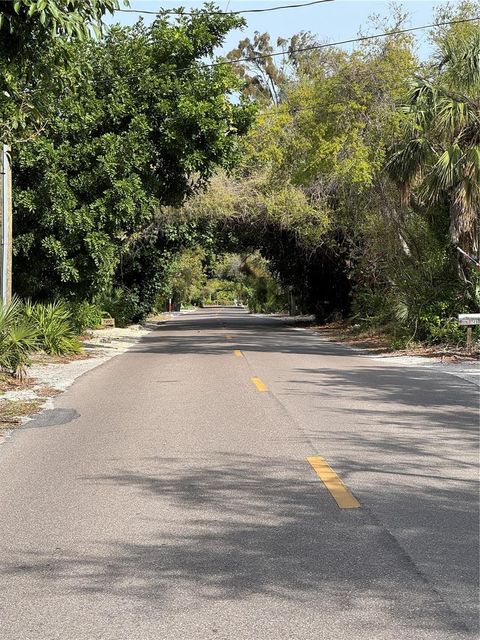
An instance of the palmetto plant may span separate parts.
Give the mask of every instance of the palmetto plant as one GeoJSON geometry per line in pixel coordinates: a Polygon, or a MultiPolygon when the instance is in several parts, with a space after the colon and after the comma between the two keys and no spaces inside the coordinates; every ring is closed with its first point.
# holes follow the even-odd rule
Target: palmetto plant
{"type": "Polygon", "coordinates": [[[413,188],[420,202],[428,206],[447,201],[450,213],[450,234],[452,243],[470,253],[474,253],[478,248],[478,227],[480,200],[480,30],[476,29],[463,37],[445,37],[440,46],[439,61],[431,78],[418,79],[411,91],[405,110],[410,117],[403,142],[392,153],[388,165],[390,172],[402,185],[405,199],[409,199],[413,188]]]}
{"type": "Polygon", "coordinates": [[[18,377],[22,378],[25,376],[26,368],[30,362],[30,353],[38,347],[38,332],[34,324],[27,319],[23,314],[22,304],[19,299],[14,298],[11,303],[6,305],[0,303],[0,367],[18,377]]]}
{"type": "Polygon", "coordinates": [[[37,331],[38,337],[39,348],[50,354],[58,355],[70,353],[77,353],[81,350],[81,346],[74,329],[71,318],[71,314],[65,304],[59,301],[47,304],[32,304],[28,301],[24,307],[24,313],[26,318],[30,319],[37,331]]]}

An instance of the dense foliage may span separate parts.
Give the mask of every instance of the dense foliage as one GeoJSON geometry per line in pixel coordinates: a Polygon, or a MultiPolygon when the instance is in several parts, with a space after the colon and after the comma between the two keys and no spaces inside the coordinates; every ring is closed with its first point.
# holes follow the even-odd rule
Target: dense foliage
{"type": "Polygon", "coordinates": [[[119,5],[118,0],[0,0],[0,140],[5,143],[17,142],[41,130],[55,110],[57,98],[65,86],[73,86],[82,71],[75,56],[71,56],[72,48],[67,46],[68,41],[86,39],[94,32],[100,35],[103,15],[108,12],[112,13],[119,5]]]}
{"type": "MultiPolygon", "coordinates": [[[[324,320],[341,315],[364,327],[376,326],[388,329],[397,345],[416,339],[436,342],[462,339],[456,321],[457,313],[479,308],[478,270],[457,252],[457,246],[473,256],[478,255],[480,88],[480,31],[477,23],[472,22],[438,28],[431,33],[435,48],[431,61],[421,64],[415,56],[413,39],[405,34],[395,34],[360,46],[352,54],[329,46],[297,55],[289,42],[281,41],[285,57],[277,63],[267,34],[256,34],[254,41],[244,40],[231,57],[249,58],[238,66],[241,77],[247,80],[245,91],[263,106],[255,125],[244,142],[242,164],[233,176],[217,176],[208,192],[187,204],[178,215],[185,219],[214,221],[220,234],[233,233],[243,251],[258,247],[284,285],[292,289],[300,307],[324,320]]],[[[478,4],[462,3],[454,14],[447,8],[439,16],[442,20],[473,17],[479,13],[478,4]]],[[[402,29],[407,16],[394,11],[392,25],[378,25],[381,31],[402,29]]],[[[313,36],[302,33],[297,38],[311,45],[313,36]]]]}
{"type": "MultiPolygon", "coordinates": [[[[136,290],[135,273],[136,263],[148,248],[160,206],[178,205],[205,185],[217,167],[230,167],[236,155],[236,139],[249,123],[249,108],[229,101],[228,96],[239,84],[229,67],[207,68],[197,62],[211,53],[231,28],[242,24],[239,18],[227,16],[207,16],[199,11],[196,16],[180,19],[174,24],[161,17],[149,27],[140,22],[133,28],[112,27],[102,40],[72,45],[71,56],[76,56],[78,65],[88,68],[73,90],[69,87],[63,92],[55,114],[41,136],[14,149],[13,156],[15,168],[15,289],[20,295],[40,299],[55,296],[90,298],[108,293],[114,283],[136,290]],[[37,267],[34,279],[28,265],[37,267]]],[[[148,275],[142,260],[142,288],[148,275]]],[[[142,298],[143,290],[136,293],[142,298]]]]}
{"type": "Polygon", "coordinates": [[[162,290],[157,297],[155,305],[158,311],[163,311],[168,308],[170,302],[175,310],[183,306],[228,305],[246,305],[254,312],[273,312],[287,310],[287,299],[278,281],[272,274],[266,260],[257,252],[246,254],[229,253],[216,255],[197,245],[175,252],[175,257],[168,262],[168,269],[164,272],[162,290]]]}
{"type": "MultiPolygon", "coordinates": [[[[146,27],[141,20],[133,28],[112,27],[92,40],[93,27],[100,28],[102,15],[118,6],[114,0],[77,3],[44,0],[9,3],[0,0],[0,84],[0,122],[4,139],[13,143],[14,179],[15,291],[34,300],[66,299],[80,318],[98,318],[107,311],[121,324],[143,319],[154,307],[163,308],[168,297],[183,303],[248,301],[252,309],[270,311],[295,306],[320,318],[348,317],[361,326],[387,328],[397,345],[416,339],[432,341],[460,340],[455,314],[479,308],[479,272],[457,249],[478,257],[480,189],[480,30],[477,21],[447,25],[431,30],[432,57],[423,63],[416,56],[413,36],[395,32],[405,26],[409,16],[394,8],[389,23],[372,23],[376,31],[393,31],[389,36],[361,43],[351,51],[319,44],[310,32],[272,43],[269,34],[256,33],[228,55],[229,65],[204,65],[230,30],[244,24],[237,16],[196,12],[173,19],[162,16],[146,27]]],[[[479,15],[480,3],[467,1],[438,10],[441,21],[479,15]]]]}
{"type": "Polygon", "coordinates": [[[57,301],[44,305],[39,303],[23,302],[15,296],[10,303],[5,305],[0,303],[0,369],[22,379],[26,372],[26,368],[31,362],[31,354],[39,350],[51,355],[78,354],[81,350],[81,344],[78,338],[74,318],[66,303],[57,301]]]}

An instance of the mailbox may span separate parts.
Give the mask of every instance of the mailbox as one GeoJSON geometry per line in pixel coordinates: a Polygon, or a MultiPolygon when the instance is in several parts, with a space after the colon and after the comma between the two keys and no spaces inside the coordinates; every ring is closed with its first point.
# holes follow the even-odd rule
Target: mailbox
{"type": "Polygon", "coordinates": [[[480,325],[480,313],[476,314],[459,314],[458,318],[458,322],[460,326],[469,326],[480,325]]]}
{"type": "Polygon", "coordinates": [[[466,347],[469,354],[472,350],[472,327],[476,325],[480,325],[480,313],[475,314],[458,314],[458,320],[459,326],[467,326],[467,342],[466,347]]]}

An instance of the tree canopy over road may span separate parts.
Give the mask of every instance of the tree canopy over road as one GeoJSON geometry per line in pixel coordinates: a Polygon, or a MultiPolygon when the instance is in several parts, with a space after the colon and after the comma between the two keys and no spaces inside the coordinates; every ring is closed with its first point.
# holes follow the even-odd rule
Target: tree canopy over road
{"type": "Polygon", "coordinates": [[[274,43],[267,32],[243,39],[223,64],[206,65],[229,31],[245,24],[240,16],[212,13],[213,4],[187,15],[158,17],[150,26],[100,28],[102,15],[117,8],[116,2],[25,2],[0,2],[2,22],[0,132],[13,145],[15,200],[15,288],[19,294],[37,299],[60,297],[127,304],[131,321],[141,319],[167,291],[181,252],[199,250],[202,278],[215,271],[226,253],[237,255],[243,264],[259,251],[278,286],[293,291],[300,308],[323,319],[347,315],[363,326],[385,326],[399,343],[415,338],[433,341],[457,340],[456,313],[476,309],[479,302],[478,270],[457,253],[457,246],[474,257],[478,254],[480,184],[480,54],[479,3],[467,1],[437,13],[438,26],[429,33],[435,49],[429,61],[418,60],[412,35],[402,31],[409,16],[394,8],[388,24],[373,21],[369,29],[391,35],[360,42],[352,52],[318,42],[314,33],[300,33],[274,43]]]}

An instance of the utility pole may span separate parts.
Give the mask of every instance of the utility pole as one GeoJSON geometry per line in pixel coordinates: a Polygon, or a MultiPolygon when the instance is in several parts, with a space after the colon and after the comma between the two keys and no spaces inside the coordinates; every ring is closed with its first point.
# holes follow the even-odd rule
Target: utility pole
{"type": "Polygon", "coordinates": [[[0,264],[0,279],[1,299],[3,304],[7,304],[11,301],[12,293],[12,185],[11,162],[10,147],[2,143],[0,157],[0,209],[1,213],[0,224],[1,239],[0,264]]]}

